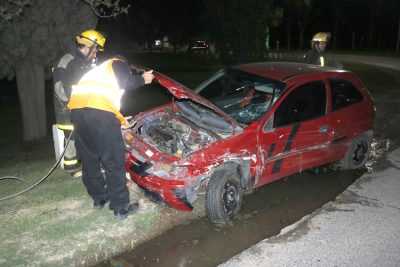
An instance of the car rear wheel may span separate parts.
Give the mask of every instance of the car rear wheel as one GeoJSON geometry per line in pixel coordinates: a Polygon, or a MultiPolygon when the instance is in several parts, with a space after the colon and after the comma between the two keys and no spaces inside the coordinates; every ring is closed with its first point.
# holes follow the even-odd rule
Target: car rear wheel
{"type": "Polygon", "coordinates": [[[240,184],[239,177],[235,167],[229,164],[230,168],[226,168],[216,171],[210,179],[208,184],[205,204],[208,217],[211,222],[217,224],[224,224],[232,220],[235,215],[239,212],[241,206],[243,194],[240,184]]]}
{"type": "Polygon", "coordinates": [[[340,168],[346,170],[362,168],[365,164],[368,159],[368,157],[370,149],[370,139],[368,135],[367,134],[363,134],[353,139],[353,140],[345,156],[340,162],[340,168]]]}

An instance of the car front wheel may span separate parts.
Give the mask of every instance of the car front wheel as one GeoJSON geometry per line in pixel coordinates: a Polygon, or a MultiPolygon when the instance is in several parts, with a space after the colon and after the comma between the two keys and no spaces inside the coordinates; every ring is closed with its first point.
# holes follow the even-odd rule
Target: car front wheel
{"type": "Polygon", "coordinates": [[[206,198],[206,209],[209,220],[213,223],[220,224],[224,224],[232,220],[235,215],[239,212],[241,206],[243,194],[240,184],[239,178],[237,173],[236,168],[225,168],[220,170],[216,171],[210,179],[208,184],[206,198]]]}

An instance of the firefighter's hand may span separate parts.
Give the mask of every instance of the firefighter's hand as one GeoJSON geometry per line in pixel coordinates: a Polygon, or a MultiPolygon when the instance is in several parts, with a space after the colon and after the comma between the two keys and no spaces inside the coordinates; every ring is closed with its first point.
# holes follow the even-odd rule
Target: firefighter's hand
{"type": "Polygon", "coordinates": [[[142,76],[144,80],[145,85],[146,84],[149,84],[153,81],[154,77],[153,70],[151,70],[143,72],[142,76]]]}
{"type": "Polygon", "coordinates": [[[133,118],[132,116],[129,116],[125,117],[126,124],[122,124],[121,127],[122,130],[126,130],[132,128],[136,123],[136,122],[133,118]]]}

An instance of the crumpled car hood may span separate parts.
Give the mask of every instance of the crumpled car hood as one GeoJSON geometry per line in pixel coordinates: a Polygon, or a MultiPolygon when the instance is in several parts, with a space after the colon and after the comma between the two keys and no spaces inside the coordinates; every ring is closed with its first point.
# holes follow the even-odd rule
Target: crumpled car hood
{"type": "Polygon", "coordinates": [[[209,108],[226,119],[231,123],[234,128],[238,126],[238,123],[232,118],[212,103],[186,87],[180,83],[176,81],[165,75],[158,72],[153,72],[155,78],[159,84],[168,89],[171,94],[178,99],[189,99],[193,101],[209,108]]]}

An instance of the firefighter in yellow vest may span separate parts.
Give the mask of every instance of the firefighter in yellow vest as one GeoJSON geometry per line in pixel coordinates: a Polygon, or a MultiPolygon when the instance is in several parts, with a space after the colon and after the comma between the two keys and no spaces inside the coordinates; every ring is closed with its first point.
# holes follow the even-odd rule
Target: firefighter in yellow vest
{"type": "Polygon", "coordinates": [[[311,49],[305,54],[304,59],[306,63],[311,64],[318,65],[323,67],[326,66],[326,57],[324,53],[325,51],[331,36],[331,34],[327,32],[318,32],[318,33],[314,35],[311,41],[311,49]]]}
{"type": "Polygon", "coordinates": [[[76,145],[82,164],[82,179],[88,193],[93,199],[95,208],[102,208],[109,201],[109,207],[114,211],[114,215],[119,219],[123,219],[138,209],[138,203],[129,203],[129,192],[126,185],[124,162],[124,144],[121,132],[121,125],[126,122],[120,111],[120,101],[125,90],[131,90],[152,82],[154,76],[151,71],[133,75],[128,64],[123,58],[115,57],[105,61],[84,74],[77,84],[72,86],[72,92],[68,107],[71,111],[71,118],[75,129],[76,145]],[[102,168],[105,172],[103,177],[102,168]]]}
{"type": "Polygon", "coordinates": [[[81,168],[76,151],[73,135],[70,139],[69,145],[65,147],[65,141],[70,135],[73,130],[73,126],[70,117],[70,112],[67,107],[71,92],[72,85],[78,82],[82,75],[90,69],[97,56],[97,52],[103,50],[106,39],[101,33],[92,29],[84,31],[76,37],[76,42],[74,47],[60,58],[53,69],[54,95],[54,103],[56,123],[53,127],[53,136],[56,155],[57,159],[65,148],[65,153],[60,166],[74,177],[81,177],[81,168]]]}

